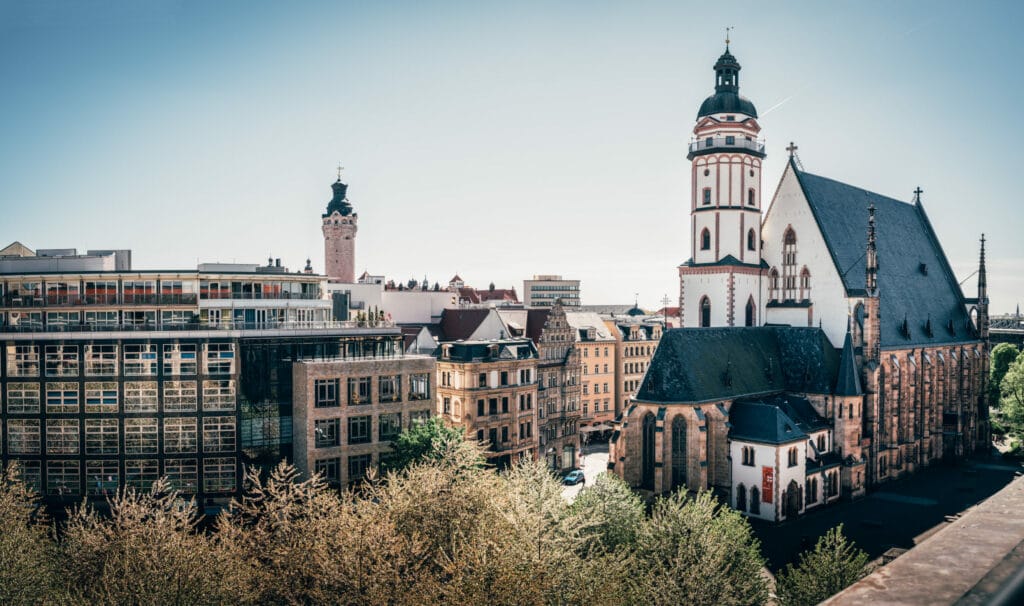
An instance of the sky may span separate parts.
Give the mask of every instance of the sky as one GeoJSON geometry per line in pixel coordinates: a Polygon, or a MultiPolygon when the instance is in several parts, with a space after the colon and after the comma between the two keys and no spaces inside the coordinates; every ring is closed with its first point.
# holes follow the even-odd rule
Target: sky
{"type": "Polygon", "coordinates": [[[0,247],[15,239],[32,248],[131,248],[137,269],[194,268],[197,262],[261,263],[274,256],[295,271],[310,257],[316,270],[324,270],[321,219],[339,163],[359,220],[356,271],[444,283],[456,272],[476,287],[516,287],[535,273],[580,278],[583,304],[632,303],[653,309],[678,296],[678,266],[689,252],[689,165],[685,155],[700,102],[713,92],[713,64],[724,48],[724,27],[733,26],[731,50],[742,65],[741,92],[757,105],[767,147],[764,188],[774,192],[793,140],[805,170],[909,202],[915,187],[968,298],[975,295],[979,238],[985,232],[992,312],[1008,313],[1024,300],[1024,214],[1018,185],[1024,124],[1015,114],[1024,103],[1024,38],[1018,35],[1024,3],[1012,2],[565,2],[412,2],[114,1],[0,0],[0,247]]]}

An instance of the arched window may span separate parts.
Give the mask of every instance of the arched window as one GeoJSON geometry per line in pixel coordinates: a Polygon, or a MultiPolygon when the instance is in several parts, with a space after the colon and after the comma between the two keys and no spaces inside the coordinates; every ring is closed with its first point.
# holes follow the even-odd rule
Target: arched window
{"type": "Polygon", "coordinates": [[[683,415],[679,414],[673,420],[671,438],[672,442],[671,446],[672,454],[672,481],[673,487],[685,486],[687,474],[687,428],[685,419],[683,415]]]}
{"type": "Polygon", "coordinates": [[[750,513],[755,514],[760,514],[760,493],[759,489],[754,485],[750,490],[750,505],[749,509],[750,513]]]}
{"type": "Polygon", "coordinates": [[[710,231],[706,228],[702,230],[700,237],[700,250],[710,250],[711,246],[711,240],[710,231]]]}
{"type": "Polygon", "coordinates": [[[810,273],[806,266],[804,266],[801,271],[800,276],[800,300],[810,300],[810,273]]]}
{"type": "Polygon", "coordinates": [[[752,228],[748,230],[747,237],[747,249],[751,251],[756,251],[756,236],[754,231],[752,228]]]}
{"type": "Polygon", "coordinates": [[[749,188],[751,189],[748,189],[748,205],[753,206],[755,206],[755,202],[756,196],[755,191],[753,188],[749,188]]]}
{"type": "Polygon", "coordinates": [[[775,301],[779,300],[779,273],[777,269],[773,267],[770,271],[769,276],[769,299],[775,301]]]}
{"type": "Polygon", "coordinates": [[[745,315],[745,326],[751,327],[755,325],[755,305],[751,296],[746,304],[745,315]]]}
{"type": "Polygon", "coordinates": [[[747,509],[746,503],[747,499],[746,488],[744,484],[740,483],[737,488],[736,499],[736,509],[740,511],[746,511],[747,509]]]}
{"type": "Polygon", "coordinates": [[[790,300],[796,299],[796,236],[795,232],[791,227],[787,227],[783,239],[783,258],[782,262],[783,268],[782,274],[783,282],[783,299],[790,300]]]}
{"type": "Polygon", "coordinates": [[[709,299],[705,295],[700,302],[700,318],[699,327],[710,327],[711,323],[711,305],[709,299]]]}
{"type": "Polygon", "coordinates": [[[654,490],[655,460],[655,428],[656,424],[655,417],[653,413],[648,412],[643,418],[642,423],[642,435],[641,456],[642,488],[649,490],[654,490]]]}

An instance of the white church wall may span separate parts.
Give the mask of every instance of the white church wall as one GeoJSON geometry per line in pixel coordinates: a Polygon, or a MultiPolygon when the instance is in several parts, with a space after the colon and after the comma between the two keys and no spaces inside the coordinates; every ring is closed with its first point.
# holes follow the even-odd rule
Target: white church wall
{"type": "Polygon", "coordinates": [[[727,318],[728,281],[726,274],[719,273],[717,274],[692,274],[684,277],[683,309],[683,327],[698,327],[700,318],[700,301],[703,296],[707,296],[711,304],[711,326],[727,326],[727,318]]]}
{"type": "Polygon", "coordinates": [[[761,284],[762,278],[755,274],[742,274],[736,273],[734,277],[734,285],[735,309],[734,326],[745,326],[745,313],[748,300],[753,299],[755,315],[754,320],[754,326],[762,325],[762,309],[763,302],[760,295],[761,284]]]}
{"type": "Polygon", "coordinates": [[[772,502],[767,503],[761,500],[759,513],[751,513],[751,507],[750,496],[751,488],[755,487],[759,490],[758,500],[763,498],[762,482],[763,478],[763,468],[768,467],[772,469],[773,478],[778,478],[778,470],[775,464],[777,457],[777,450],[775,446],[743,441],[734,440],[730,441],[730,452],[732,463],[732,506],[736,508],[736,498],[738,487],[741,483],[745,486],[747,494],[747,505],[746,512],[749,516],[770,521],[775,521],[776,508],[774,503],[778,498],[776,487],[777,480],[772,488],[772,502]],[[754,448],[754,460],[752,466],[742,464],[743,459],[742,450],[744,446],[754,448]]]}
{"type": "MultiPolygon", "coordinates": [[[[810,273],[811,300],[814,306],[813,325],[817,325],[820,318],[822,327],[832,344],[837,348],[841,346],[845,335],[848,313],[848,302],[845,289],[820,231],[792,168],[787,167],[776,195],[767,213],[762,229],[763,246],[762,255],[768,265],[782,271],[782,244],[784,232],[788,226],[792,226],[797,235],[797,271],[806,266],[810,273]]],[[[766,308],[766,322],[806,326],[806,309],[798,309],[804,314],[800,322],[793,315],[795,310],[783,308],[766,308]]],[[[868,221],[865,215],[865,230],[868,221]]]]}
{"type": "Polygon", "coordinates": [[[779,468],[776,477],[776,486],[775,501],[780,513],[783,509],[782,493],[788,486],[791,481],[795,481],[798,487],[805,488],[804,482],[806,477],[806,461],[808,445],[806,441],[795,442],[779,446],[779,468]],[[788,464],[788,450],[793,447],[797,448],[797,464],[791,467],[788,464]]]}

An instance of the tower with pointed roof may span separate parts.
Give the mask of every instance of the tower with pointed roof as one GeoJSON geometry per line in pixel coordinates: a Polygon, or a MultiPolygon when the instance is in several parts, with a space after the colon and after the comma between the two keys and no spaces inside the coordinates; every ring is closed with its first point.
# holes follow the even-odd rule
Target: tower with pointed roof
{"type": "Polygon", "coordinates": [[[739,94],[739,74],[741,66],[730,51],[727,38],[725,51],[715,63],[715,92],[700,105],[687,157],[691,164],[690,254],[688,260],[679,266],[681,324],[685,327],[735,326],[755,326],[760,324],[761,284],[760,228],[762,201],[761,171],[765,153],[754,103],[739,94]]]}
{"type": "Polygon", "coordinates": [[[328,204],[326,211],[322,216],[323,224],[322,228],[325,244],[325,272],[331,281],[347,283],[354,283],[355,251],[355,241],[358,217],[347,198],[347,185],[340,180],[340,173],[337,181],[332,184],[332,198],[328,204]]]}

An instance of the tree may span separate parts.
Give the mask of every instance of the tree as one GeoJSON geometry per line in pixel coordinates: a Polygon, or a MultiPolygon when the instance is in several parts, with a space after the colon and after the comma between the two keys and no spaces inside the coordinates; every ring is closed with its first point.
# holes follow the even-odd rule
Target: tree
{"type": "Polygon", "coordinates": [[[991,353],[991,360],[989,390],[990,396],[989,401],[992,405],[999,406],[1001,393],[1001,383],[1011,364],[1018,358],[1019,352],[1017,348],[1013,345],[1008,343],[1000,343],[994,347],[991,353]]]}
{"type": "Polygon", "coordinates": [[[1001,400],[1001,408],[1005,417],[1019,432],[1024,424],[1024,356],[1018,356],[1016,360],[1009,366],[1000,384],[1001,400]]]}
{"type": "Polygon", "coordinates": [[[55,586],[56,572],[55,546],[39,504],[39,498],[22,479],[19,467],[13,463],[5,469],[0,469],[0,604],[22,605],[47,603],[55,586]]]}
{"type": "MultiPolygon", "coordinates": [[[[433,417],[422,423],[416,424],[400,433],[393,446],[394,453],[388,471],[401,471],[416,463],[440,460],[453,449],[463,450],[467,448],[475,449],[477,447],[466,442],[463,429],[447,426],[440,417],[433,417]]],[[[482,465],[484,460],[478,449],[473,452],[477,455],[468,457],[469,464],[482,465]]],[[[464,457],[457,460],[467,459],[464,457]]]]}
{"type": "Polygon", "coordinates": [[[758,544],[745,517],[719,502],[708,492],[701,492],[691,499],[683,490],[655,501],[651,516],[640,526],[635,545],[635,559],[631,566],[635,574],[622,580],[633,585],[632,603],[663,605],[676,604],[741,606],[764,603],[768,597],[768,581],[763,572],[764,562],[758,544]]]}
{"type": "Polygon", "coordinates": [[[798,565],[789,564],[777,577],[776,590],[779,602],[783,606],[800,606],[817,604],[847,587],[867,574],[868,556],[842,534],[842,524],[830,530],[818,540],[814,548],[801,554],[798,565]]]}
{"type": "Polygon", "coordinates": [[[640,526],[644,520],[644,505],[638,495],[618,476],[607,473],[597,475],[594,485],[582,489],[572,505],[571,510],[581,530],[584,550],[583,555],[599,550],[610,551],[633,546],[640,526]]]}
{"type": "Polygon", "coordinates": [[[243,604],[256,602],[247,566],[240,559],[222,551],[219,538],[196,531],[201,519],[194,500],[185,500],[161,478],[146,492],[125,488],[108,501],[110,516],[101,516],[84,502],[70,512],[64,527],[61,549],[63,578],[70,602],[85,604],[243,604]]]}

